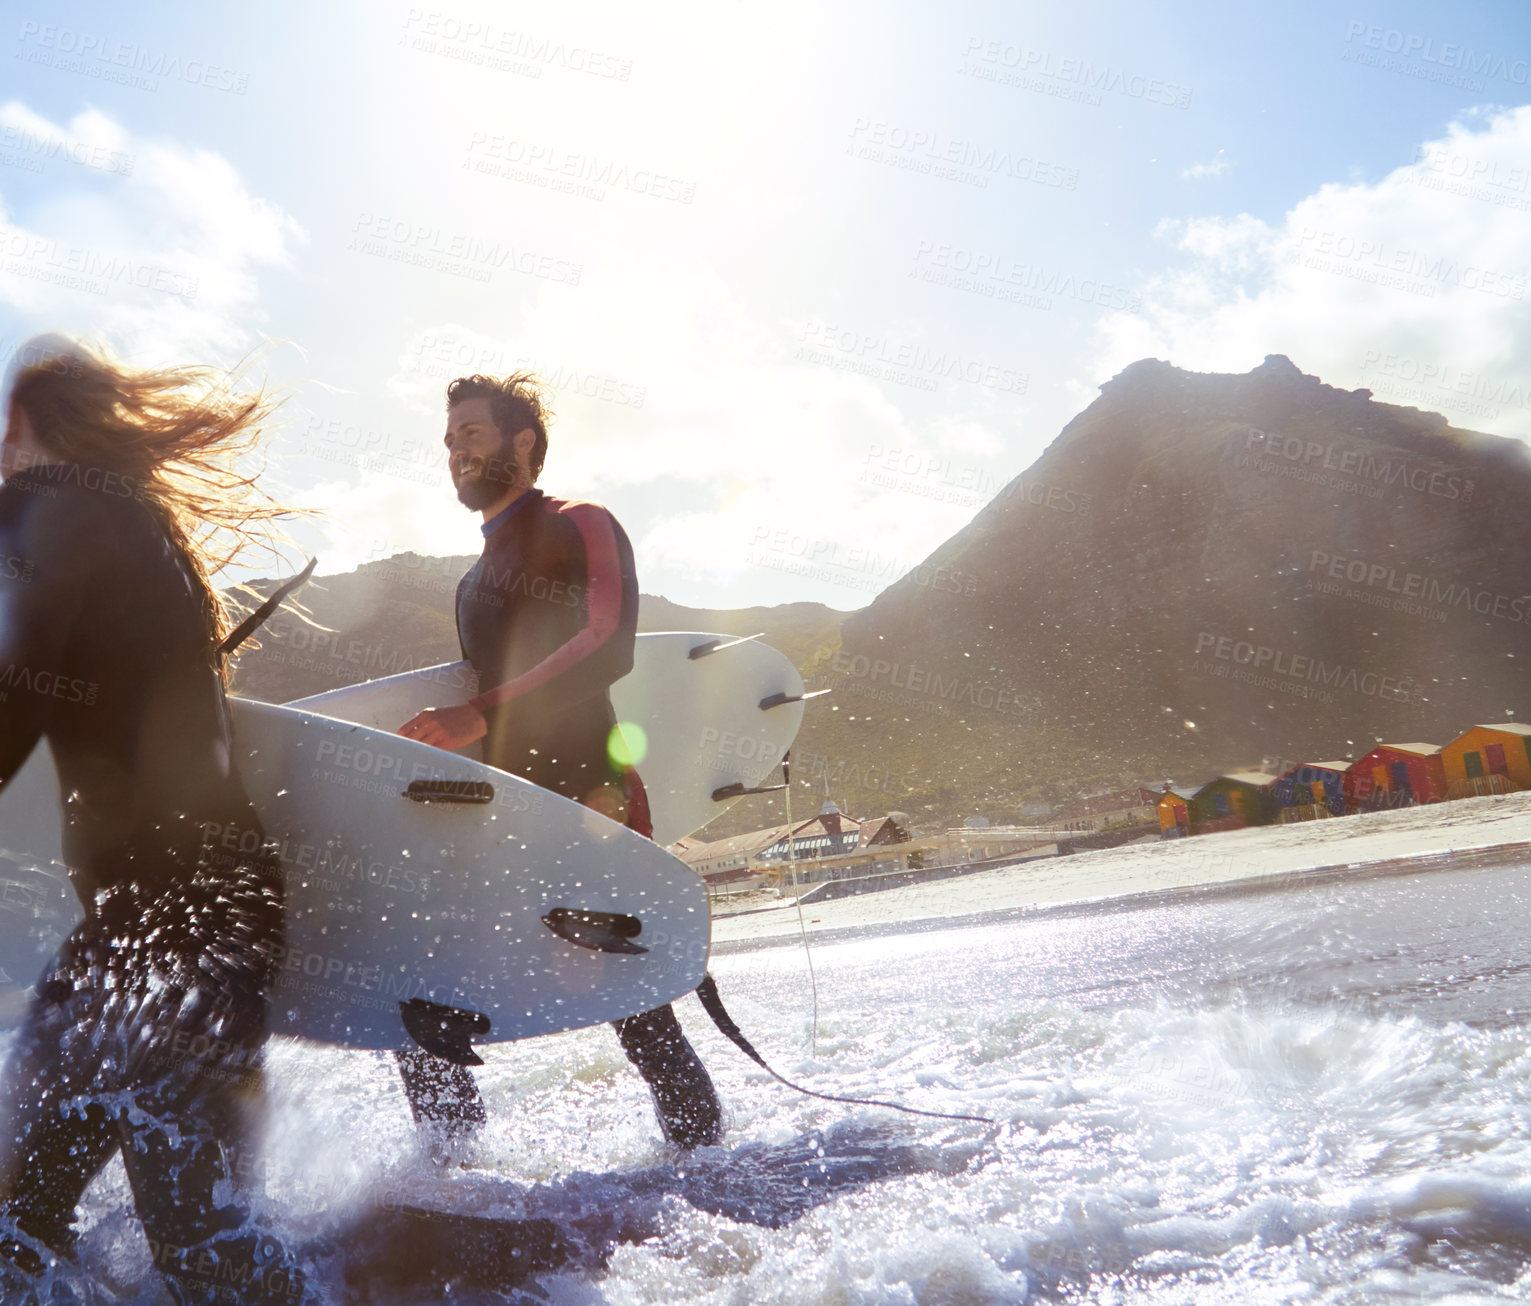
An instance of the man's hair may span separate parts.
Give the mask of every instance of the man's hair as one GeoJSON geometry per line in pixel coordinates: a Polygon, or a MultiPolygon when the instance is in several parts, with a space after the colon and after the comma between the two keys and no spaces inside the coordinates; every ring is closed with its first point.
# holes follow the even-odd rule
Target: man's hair
{"type": "Polygon", "coordinates": [[[553,415],[543,388],[533,372],[518,372],[502,378],[477,374],[453,380],[447,387],[447,409],[466,400],[486,397],[490,402],[490,412],[498,429],[507,440],[522,430],[530,428],[536,435],[530,458],[530,471],[533,482],[541,474],[547,448],[547,425],[553,415]]]}

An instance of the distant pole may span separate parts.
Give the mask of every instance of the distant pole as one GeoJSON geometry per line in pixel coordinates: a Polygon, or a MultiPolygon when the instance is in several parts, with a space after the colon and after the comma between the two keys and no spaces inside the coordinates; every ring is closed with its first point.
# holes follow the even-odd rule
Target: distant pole
{"type": "Polygon", "coordinates": [[[784,797],[787,826],[787,853],[790,881],[795,897],[797,885],[795,869],[795,859],[793,849],[793,827],[791,811],[790,750],[789,748],[782,759],[782,767],[785,786],[784,797]]]}

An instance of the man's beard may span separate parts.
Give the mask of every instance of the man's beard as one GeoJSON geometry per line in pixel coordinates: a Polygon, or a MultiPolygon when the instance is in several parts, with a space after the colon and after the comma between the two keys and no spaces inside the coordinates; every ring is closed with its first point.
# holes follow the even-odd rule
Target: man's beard
{"type": "Polygon", "coordinates": [[[456,483],[456,492],[460,502],[471,511],[481,511],[497,502],[516,482],[516,468],[499,457],[481,462],[468,463],[463,476],[456,483]]]}

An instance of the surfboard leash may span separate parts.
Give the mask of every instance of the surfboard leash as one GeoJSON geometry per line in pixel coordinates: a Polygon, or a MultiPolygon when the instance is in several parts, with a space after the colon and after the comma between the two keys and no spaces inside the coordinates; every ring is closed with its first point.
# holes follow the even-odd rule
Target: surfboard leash
{"type": "Polygon", "coordinates": [[[723,1005],[714,979],[709,971],[695,991],[704,1009],[722,1033],[748,1057],[779,1082],[799,1093],[822,1100],[846,1104],[881,1107],[921,1117],[960,1121],[967,1121],[992,1125],[996,1123],[992,1118],[973,1115],[937,1112],[913,1108],[894,1102],[822,1093],[802,1087],[776,1072],[764,1059],[744,1035],[723,1005]]]}

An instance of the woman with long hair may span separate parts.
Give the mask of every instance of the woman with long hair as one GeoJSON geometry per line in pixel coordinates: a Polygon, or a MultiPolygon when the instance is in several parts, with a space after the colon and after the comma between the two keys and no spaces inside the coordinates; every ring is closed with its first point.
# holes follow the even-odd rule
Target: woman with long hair
{"type": "Polygon", "coordinates": [[[132,370],[61,336],[23,345],[12,365],[0,454],[0,555],[31,563],[0,570],[0,786],[10,781],[41,738],[51,746],[62,793],[64,861],[86,915],[39,981],[0,1082],[0,1301],[54,1300],[55,1287],[79,1276],[71,1261],[76,1207],[90,1181],[120,1149],[156,1267],[177,1301],[296,1302],[309,1296],[292,1256],[253,1224],[235,1181],[262,1096],[260,1049],[267,1035],[267,990],[282,937],[282,875],[235,767],[219,642],[230,623],[212,577],[265,544],[283,512],[240,467],[273,404],[228,375],[205,369],[132,370]],[[233,858],[214,851],[210,831],[255,830],[261,853],[233,858]]]}

